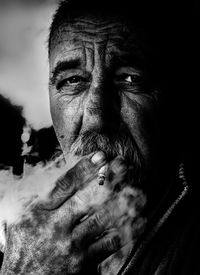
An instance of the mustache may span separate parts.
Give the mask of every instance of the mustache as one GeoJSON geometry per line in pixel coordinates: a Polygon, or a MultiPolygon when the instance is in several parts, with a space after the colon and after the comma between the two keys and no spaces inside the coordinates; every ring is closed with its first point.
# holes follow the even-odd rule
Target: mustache
{"type": "Polygon", "coordinates": [[[108,160],[111,160],[118,156],[123,156],[127,163],[133,167],[133,171],[131,176],[133,176],[135,181],[139,184],[142,180],[142,176],[144,171],[144,160],[135,140],[133,138],[127,131],[121,131],[117,134],[113,134],[97,133],[99,132],[89,130],[82,133],[76,138],[75,142],[71,145],[70,153],[77,156],[84,156],[92,153],[98,151],[102,151],[105,153],[108,160]]]}

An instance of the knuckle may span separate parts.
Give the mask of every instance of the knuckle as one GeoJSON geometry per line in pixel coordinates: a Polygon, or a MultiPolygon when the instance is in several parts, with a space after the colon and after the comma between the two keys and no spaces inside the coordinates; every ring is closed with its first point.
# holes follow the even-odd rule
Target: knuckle
{"type": "Polygon", "coordinates": [[[107,213],[103,210],[95,214],[94,219],[94,221],[93,221],[96,226],[103,226],[105,223],[107,219],[108,213],[107,213]]]}
{"type": "Polygon", "coordinates": [[[78,172],[83,173],[83,174],[86,173],[93,171],[93,170],[95,166],[91,161],[90,159],[86,157],[87,158],[84,158],[81,160],[80,161],[77,165],[77,168],[78,172]]]}
{"type": "Polygon", "coordinates": [[[97,231],[102,230],[106,227],[106,220],[107,220],[105,216],[106,215],[104,211],[101,211],[97,213],[92,217],[88,220],[87,229],[87,231],[93,233],[97,231]]]}
{"type": "Polygon", "coordinates": [[[55,192],[57,190],[64,191],[68,188],[69,184],[69,182],[66,176],[64,176],[60,177],[56,182],[56,185],[55,190],[56,188],[55,192]]]}
{"type": "Polygon", "coordinates": [[[76,186],[78,185],[80,188],[80,183],[84,183],[84,180],[91,175],[94,170],[94,166],[88,158],[84,158],[78,162],[75,166],[66,172],[65,176],[61,177],[57,182],[58,187],[62,190],[63,188],[65,191],[68,186],[71,187],[71,184],[73,184],[76,186]]]}
{"type": "Polygon", "coordinates": [[[118,249],[119,249],[120,245],[120,237],[118,235],[114,235],[116,236],[113,236],[109,238],[106,239],[104,243],[103,241],[103,249],[106,251],[114,251],[118,249]]]}
{"type": "Polygon", "coordinates": [[[89,177],[94,171],[95,169],[95,165],[88,159],[90,158],[84,158],[78,162],[71,170],[68,175],[69,178],[70,176],[72,180],[77,181],[83,181],[85,177],[89,177]]]}
{"type": "Polygon", "coordinates": [[[98,219],[96,215],[95,216],[95,217],[89,220],[88,223],[88,230],[91,232],[96,231],[96,230],[99,226],[100,224],[98,219]]]}

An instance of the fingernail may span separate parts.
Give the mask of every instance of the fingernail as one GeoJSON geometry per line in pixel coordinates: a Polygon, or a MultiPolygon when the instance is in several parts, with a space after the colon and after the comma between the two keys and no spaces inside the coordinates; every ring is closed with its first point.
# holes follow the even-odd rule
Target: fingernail
{"type": "Polygon", "coordinates": [[[95,153],[91,159],[91,161],[95,164],[101,164],[105,159],[105,155],[102,151],[98,151],[100,152],[95,153]]]}

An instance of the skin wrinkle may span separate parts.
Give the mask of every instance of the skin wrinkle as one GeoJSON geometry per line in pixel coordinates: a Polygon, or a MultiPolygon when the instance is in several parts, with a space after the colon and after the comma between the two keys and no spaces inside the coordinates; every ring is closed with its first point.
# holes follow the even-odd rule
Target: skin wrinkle
{"type": "MultiPolygon", "coordinates": [[[[73,111],[71,117],[71,121],[70,123],[75,126],[74,127],[75,131],[74,130],[74,135],[72,136],[71,137],[70,143],[74,143],[79,134],[82,124],[82,121],[83,115],[80,116],[78,120],[77,120],[76,116],[73,116],[73,111]]],[[[79,101],[77,107],[76,107],[76,111],[77,113],[81,111],[79,110],[82,110],[82,106],[81,101],[79,101]]],[[[63,151],[64,151],[68,148],[65,147],[69,144],[66,142],[65,142],[63,147],[63,151]]],[[[78,100],[76,100],[73,105],[74,106],[76,106],[76,102],[78,100]]],[[[68,113],[65,115],[67,116],[70,114],[68,113]]],[[[74,99],[71,99],[71,103],[73,100],[74,99]]],[[[73,110],[73,107],[72,108],[73,110]]]]}
{"type": "MultiPolygon", "coordinates": [[[[88,20],[85,21],[79,20],[81,21],[73,25],[73,33],[72,28],[69,24],[67,26],[66,24],[59,28],[61,33],[61,29],[64,30],[63,34],[60,38],[64,45],[66,41],[66,46],[70,45],[70,43],[74,44],[74,42],[77,43],[79,42],[68,37],[74,37],[78,36],[82,42],[84,41],[84,45],[83,50],[88,53],[87,55],[87,59],[90,63],[91,58],[88,58],[90,54],[88,47],[92,51],[94,47],[93,41],[95,38],[95,45],[101,43],[105,43],[104,34],[106,37],[106,44],[104,52],[104,56],[106,56],[106,63],[104,57],[104,63],[110,66],[109,61],[114,55],[118,54],[118,56],[122,55],[122,48],[124,48],[123,51],[125,54],[128,50],[130,52],[130,48],[135,52],[138,57],[138,48],[135,43],[130,44],[132,43],[124,41],[125,36],[129,38],[131,34],[127,32],[128,27],[124,27],[120,24],[109,24],[105,21],[101,24],[93,24],[95,22],[91,21],[89,22],[93,23],[88,25],[88,20]],[[115,37],[114,29],[118,39],[121,40],[121,47],[119,47],[120,41],[112,40],[113,36],[115,37]],[[100,26],[105,29],[105,33],[100,31],[100,26]],[[122,33],[119,28],[123,29],[123,36],[122,33]],[[99,40],[99,32],[102,35],[99,40]],[[98,32],[98,39],[95,37],[98,32]],[[88,40],[89,36],[92,41],[88,40]],[[77,28],[81,27],[81,31],[77,28]],[[67,39],[64,38],[67,34],[67,39]],[[113,31],[110,34],[109,31],[113,31]],[[85,48],[87,44],[87,49],[85,48]],[[129,49],[124,49],[128,47],[129,49]],[[85,31],[87,28],[87,32],[85,31]],[[117,34],[120,33],[120,35],[117,34]],[[131,44],[131,48],[130,45],[131,44]]],[[[89,112],[92,116],[92,114],[97,115],[97,110],[101,110],[100,106],[98,109],[98,104],[95,105],[95,95],[92,105],[95,107],[88,107],[89,112]],[[96,113],[95,111],[96,108],[96,113]]],[[[98,69],[98,73],[100,74],[101,67],[96,66],[98,69]]],[[[93,59],[97,56],[95,54],[91,54],[93,59]]],[[[100,84],[101,80],[100,75],[99,75],[98,79],[100,84]]],[[[102,59],[103,64],[103,59],[100,54],[98,59],[102,59]]],[[[94,124],[96,124],[95,119],[93,116],[94,124]]],[[[90,68],[92,74],[95,72],[90,68]]],[[[135,38],[132,38],[134,42],[135,38]]],[[[95,60],[91,62],[94,63],[95,60]]],[[[101,90],[99,87],[99,92],[101,90]]],[[[89,69],[87,66],[87,70],[89,69]]],[[[140,55],[141,57],[141,52],[140,55]]]]}
{"type": "MultiPolygon", "coordinates": [[[[75,31],[72,32],[76,35],[77,35],[77,34],[82,36],[83,35],[88,35],[91,39],[96,36],[93,30],[89,31],[90,30],[83,30],[85,31],[79,30],[75,31]]],[[[107,36],[107,30],[96,30],[97,33],[98,31],[98,36],[100,36],[100,38],[107,36]]],[[[116,38],[121,40],[121,37],[117,34],[119,30],[117,28],[115,32],[113,28],[112,30],[112,37],[113,39],[116,38]]],[[[65,30],[66,34],[68,32],[70,35],[71,31],[72,30],[66,31],[65,30]]]]}
{"type": "MultiPolygon", "coordinates": [[[[78,55],[81,56],[83,67],[87,71],[89,70],[93,80],[91,83],[92,86],[88,87],[89,94],[85,92],[85,96],[81,95],[79,99],[79,110],[83,110],[83,105],[87,107],[80,118],[83,119],[81,132],[84,132],[85,126],[90,124],[90,117],[91,116],[91,129],[95,125],[101,125],[100,119],[103,118],[103,109],[101,112],[101,96],[102,90],[101,88],[104,82],[105,70],[106,69],[111,67],[111,60],[113,60],[115,56],[122,56],[131,50],[138,56],[138,51],[141,53],[138,49],[137,43],[130,44],[130,41],[135,41],[135,35],[131,36],[127,31],[127,28],[122,27],[121,24],[117,24],[117,28],[113,28],[114,24],[108,25],[111,27],[105,29],[105,34],[103,31],[103,36],[96,37],[99,30],[97,27],[95,30],[96,25],[89,26],[93,31],[92,37],[89,33],[82,30],[82,25],[81,30],[77,29],[80,24],[76,24],[72,26],[66,25],[59,28],[62,29],[67,28],[60,38],[63,42],[57,46],[56,49],[54,48],[53,52],[60,52],[55,59],[55,63],[66,58],[64,57],[70,58],[69,47],[73,47],[81,52],[78,55]],[[121,39],[121,48],[119,45],[119,41],[113,40],[113,34],[115,38],[115,33],[111,32],[114,29],[118,32],[117,37],[121,39]],[[129,41],[124,41],[124,36],[129,37],[129,41]],[[87,110],[90,115],[90,116],[86,116],[84,114],[87,110]],[[79,42],[82,46],[82,49],[78,48],[79,42]],[[77,39],[77,30],[80,41],[77,39]],[[127,32],[123,32],[125,28],[127,32]]],[[[70,110],[73,109],[76,103],[72,101],[78,101],[77,97],[72,97],[70,110]]],[[[136,115],[138,108],[132,107],[134,111],[134,113],[130,115],[137,120],[137,115],[136,115]]],[[[132,105],[135,101],[140,100],[140,96],[132,96],[132,105]]],[[[121,120],[127,123],[130,119],[126,116],[121,120]]],[[[139,137],[137,134],[137,127],[134,135],[138,143],[139,137]]],[[[71,133],[72,137],[78,135],[76,131],[76,135],[71,133]]],[[[65,151],[67,151],[67,145],[64,145],[65,151]]],[[[86,25],[84,29],[88,29],[88,25],[86,25]]],[[[57,65],[51,64],[51,68],[57,65]]],[[[54,57],[49,59],[50,61],[54,59],[54,57]]],[[[134,126],[134,121],[130,123],[134,126]]],[[[142,110],[143,105],[139,106],[142,110]]],[[[146,152],[144,148],[142,152],[146,152]]],[[[67,139],[65,144],[68,144],[67,139]]],[[[141,103],[143,100],[141,96],[141,103]]],[[[74,51],[71,48],[70,51],[74,51]]]]}
{"type": "Polygon", "coordinates": [[[86,71],[90,71],[89,70],[87,62],[87,55],[86,50],[85,43],[86,42],[82,41],[83,56],[83,65],[86,69],[86,71]]]}
{"type": "MultiPolygon", "coordinates": [[[[107,45],[107,49],[105,51],[105,56],[107,56],[107,59],[111,59],[113,57],[111,56],[117,55],[121,61],[122,63],[123,61],[120,57],[120,52],[122,56],[126,53],[125,52],[121,52],[118,48],[118,50],[116,49],[112,46],[107,45]]],[[[83,45],[83,48],[79,47],[80,48],[75,48],[74,51],[79,52],[78,56],[76,57],[80,56],[80,52],[77,50],[85,50],[83,51],[89,50],[89,51],[93,49],[94,47],[94,46],[90,48],[88,47],[84,47],[83,45]]],[[[51,73],[50,78],[50,82],[52,85],[55,81],[55,70],[51,73]]],[[[63,49],[61,53],[61,55],[66,55],[66,57],[68,53],[73,52],[73,49],[66,51],[63,49]]],[[[133,60],[134,61],[135,61],[137,66],[138,62],[142,61],[142,59],[141,58],[137,60],[135,60],[135,56],[133,60]]],[[[60,59],[57,60],[57,63],[64,62],[65,62],[65,58],[63,61],[61,57],[60,59]]],[[[84,42],[84,46],[86,44],[85,40],[84,42]]],[[[90,70],[90,68],[85,68],[88,70],[90,70]]],[[[55,67],[55,69],[57,65],[58,67],[58,64],[56,64],[55,67]]],[[[104,62],[107,63],[108,63],[108,61],[104,62]]],[[[97,45],[100,43],[96,43],[97,45]]],[[[130,62],[130,57],[129,60],[130,62]]],[[[102,42],[101,44],[103,44],[102,42]]],[[[74,54],[73,55],[74,57],[74,54]]],[[[69,57],[68,58],[69,60],[69,57]]]]}
{"type": "MultiPolygon", "coordinates": [[[[119,46],[119,48],[117,50],[118,43],[114,43],[113,41],[109,41],[109,37],[106,41],[95,41],[95,45],[105,45],[105,50],[102,50],[102,52],[104,51],[107,58],[107,59],[115,55],[120,56],[118,57],[125,55],[126,51],[122,51],[119,46]],[[108,44],[110,43],[111,45],[108,44]]],[[[85,51],[90,49],[93,50],[94,48],[94,44],[85,40],[83,41],[82,42],[82,48],[80,47],[75,47],[74,50],[78,51],[83,49],[85,51]],[[87,47],[85,46],[87,43],[87,47]],[[83,45],[84,43],[84,47],[83,45]]],[[[143,59],[140,51],[138,51],[138,47],[136,47],[133,45],[134,46],[130,49],[135,52],[135,56],[133,60],[136,58],[138,59],[137,64],[142,63],[140,64],[144,63],[144,61],[143,59]]],[[[73,52],[73,49],[72,49],[65,51],[65,49],[64,48],[61,52],[61,56],[66,54],[66,57],[68,53],[73,52]]],[[[67,40],[67,44],[73,43],[73,40],[67,40]]],[[[57,62],[61,62],[62,60],[62,58],[58,58],[57,62]]],[[[53,75],[51,78],[51,83],[55,81],[54,80],[53,75]]],[[[80,55],[80,51],[79,53],[78,57],[80,55]]],[[[123,47],[123,43],[121,46],[122,47],[123,47]]],[[[103,63],[107,63],[109,62],[105,62],[103,63]]],[[[95,52],[94,55],[95,57],[95,52]]]]}
{"type": "MultiPolygon", "coordinates": [[[[82,25],[78,23],[73,24],[73,34],[79,35],[81,39],[82,38],[82,34],[93,40],[93,39],[98,33],[97,39],[104,40],[102,39],[105,35],[108,39],[108,33],[109,35],[109,39],[113,39],[114,40],[116,38],[121,40],[121,41],[125,40],[126,37],[122,37],[118,36],[118,34],[121,30],[122,28],[121,24],[116,23],[109,24],[106,22],[103,23],[99,26],[99,24],[96,25],[92,24],[93,25],[88,24],[84,25],[84,21],[82,25]],[[80,29],[81,26],[81,31],[80,29]]],[[[70,25],[71,24],[67,23],[58,28],[58,31],[53,35],[51,44],[57,44],[59,40],[63,41],[63,36],[67,35],[68,34],[72,35],[72,30],[70,25]],[[56,41],[56,43],[53,43],[53,41],[56,41]]],[[[123,36],[127,36],[127,32],[125,28],[123,30],[123,36]]]]}
{"type": "MultiPolygon", "coordinates": [[[[105,55],[105,49],[106,45],[104,43],[98,44],[94,43],[94,52],[93,56],[94,58],[93,69],[92,67],[91,73],[93,80],[90,87],[91,91],[90,95],[88,98],[87,102],[91,102],[91,103],[87,105],[86,111],[91,115],[93,115],[94,120],[94,124],[96,120],[95,118],[99,114],[98,110],[101,110],[101,100],[100,98],[102,97],[101,90],[101,84],[103,80],[104,71],[105,55]]],[[[100,120],[99,123],[101,123],[100,120]]]]}
{"type": "MultiPolygon", "coordinates": [[[[140,113],[140,112],[142,105],[141,105],[142,103],[137,102],[137,99],[134,100],[129,97],[128,95],[124,95],[123,99],[125,107],[127,105],[131,107],[132,109],[136,110],[136,112],[140,113]]],[[[136,116],[132,115],[128,112],[128,108],[126,109],[123,108],[121,111],[122,114],[123,112],[124,121],[127,121],[131,115],[131,122],[133,129],[135,124],[136,126],[139,122],[140,123],[138,118],[136,114],[136,116]]],[[[145,140],[146,143],[147,142],[146,138],[144,141],[143,134],[141,133],[136,137],[137,145],[138,143],[140,148],[145,140]]],[[[147,155],[148,151],[142,153],[145,155],[147,155]]],[[[137,133],[137,131],[134,132],[137,133]]]]}
{"type": "MultiPolygon", "coordinates": [[[[100,72],[99,68],[103,67],[104,61],[105,60],[100,57],[104,56],[104,44],[103,46],[98,44],[99,45],[94,45],[94,50],[98,52],[99,52],[99,56],[98,54],[94,54],[94,58],[95,57],[97,56],[96,60],[93,63],[97,64],[98,68],[98,74],[97,83],[100,82],[102,77],[100,72]]],[[[88,109],[88,110],[91,114],[95,112],[97,112],[98,111],[94,109],[96,109],[100,110],[102,108],[99,106],[95,106],[97,107],[89,108],[88,109]]],[[[86,51],[83,51],[83,64],[85,64],[85,56],[84,52],[86,51]]],[[[72,97],[70,101],[67,102],[70,103],[75,99],[75,98],[76,97],[72,97]]],[[[78,105],[77,110],[80,109],[80,104],[81,104],[79,101],[79,107],[78,105]]],[[[95,74],[95,73],[92,69],[91,74],[95,74]]],[[[95,81],[94,83],[94,88],[95,86],[95,81]]],[[[72,119],[72,124],[73,122],[73,117],[72,119]]],[[[61,104],[63,104],[62,102],[61,104]]],[[[102,69],[103,71],[103,68],[102,69]]],[[[94,101],[95,103],[95,100],[94,101]]],[[[69,113],[69,110],[68,111],[69,113]]]]}
{"type": "MultiPolygon", "coordinates": [[[[123,41],[119,38],[121,37],[115,36],[111,36],[113,37],[108,37],[104,38],[104,37],[96,39],[95,38],[95,43],[98,44],[98,43],[102,44],[103,43],[107,43],[107,49],[113,49],[115,43],[118,48],[121,45],[123,49],[123,41]]],[[[73,39],[74,38],[69,39],[71,38],[64,39],[66,38],[61,38],[63,39],[58,40],[56,46],[55,44],[55,49],[56,47],[58,48],[61,43],[62,45],[64,41],[67,46],[70,46],[70,43],[73,43],[75,46],[77,43],[77,49],[79,48],[78,46],[80,42],[73,39]]],[[[91,40],[88,36],[86,41],[85,37],[84,39],[83,37],[81,42],[84,41],[87,46],[86,47],[90,49],[93,49],[93,45],[94,41],[93,37],[91,37],[91,40]]],[[[135,47],[135,45],[132,46],[135,47]]],[[[69,47],[68,50],[69,52],[69,47]]],[[[73,52],[73,49],[72,50],[73,52]]]]}
{"type": "MultiPolygon", "coordinates": [[[[91,33],[93,36],[98,33],[99,35],[99,32],[103,32],[103,30],[105,34],[108,34],[110,32],[114,33],[118,33],[119,29],[121,32],[122,26],[122,24],[116,22],[116,21],[112,23],[106,22],[98,23],[97,21],[96,24],[90,24],[90,22],[86,23],[85,23],[78,20],[73,23],[70,23],[64,24],[59,28],[63,28],[66,30],[64,31],[70,30],[71,33],[71,31],[70,26],[73,25],[73,32],[80,31],[80,28],[83,33],[91,33]]],[[[128,30],[124,27],[123,30],[124,32],[128,30]]]]}
{"type": "MultiPolygon", "coordinates": [[[[80,130],[81,130],[82,126],[83,115],[80,116],[78,122],[75,117],[74,118],[72,114],[72,123],[74,123],[76,129],[71,141],[73,143],[74,143],[79,134],[80,130]]],[[[77,108],[77,113],[78,111],[78,110],[82,110],[82,108],[81,101],[80,101],[77,108]]]]}
{"type": "Polygon", "coordinates": [[[87,26],[87,27],[92,26],[99,27],[104,26],[102,27],[109,28],[109,27],[112,28],[114,26],[121,26],[121,24],[117,22],[115,18],[113,18],[113,23],[111,17],[109,17],[109,18],[106,22],[105,18],[102,23],[102,18],[99,22],[97,17],[93,18],[96,20],[92,20],[92,21],[88,19],[88,20],[85,18],[81,18],[71,21],[70,21],[66,24],[62,24],[66,26],[67,25],[70,23],[76,26],[83,25],[84,27],[87,26]]]}
{"type": "MultiPolygon", "coordinates": [[[[121,60],[121,63],[124,62],[125,67],[127,63],[122,60],[121,59],[119,55],[121,53],[122,54],[119,49],[116,53],[112,46],[108,47],[108,49],[104,49],[103,43],[95,43],[100,46],[102,45],[102,52],[101,56],[105,56],[104,60],[102,60],[102,64],[104,63],[109,63],[110,58],[111,59],[115,59],[112,57],[117,54],[117,56],[119,56],[119,63],[121,60]],[[107,59],[106,62],[105,61],[105,59],[107,59]]],[[[93,58],[92,63],[88,57],[89,56],[89,52],[93,50],[92,48],[85,47],[86,42],[84,40],[83,44],[83,48],[76,48],[75,50],[82,50],[84,51],[83,55],[85,55],[85,58],[82,58],[86,61],[85,62],[90,62],[90,66],[85,65],[84,63],[83,61],[83,67],[85,66],[87,72],[88,71],[92,70],[91,68],[94,63],[94,59],[95,53],[93,56],[92,54],[93,58]],[[86,52],[87,54],[84,53],[86,52]]],[[[50,80],[50,84],[53,85],[54,85],[56,81],[56,77],[58,76],[59,72],[58,73],[56,69],[62,61],[63,62],[68,61],[64,59],[65,60],[59,60],[55,66],[55,68],[51,74],[50,80]]],[[[63,54],[66,54],[72,51],[74,50],[67,51],[65,52],[63,49],[63,54]]],[[[133,59],[137,62],[135,63],[138,64],[139,60],[137,60],[133,59]]],[[[93,47],[94,49],[94,46],[93,47]]],[[[130,59],[129,60],[130,62],[130,59]]],[[[137,69],[137,66],[136,67],[137,69]]]]}

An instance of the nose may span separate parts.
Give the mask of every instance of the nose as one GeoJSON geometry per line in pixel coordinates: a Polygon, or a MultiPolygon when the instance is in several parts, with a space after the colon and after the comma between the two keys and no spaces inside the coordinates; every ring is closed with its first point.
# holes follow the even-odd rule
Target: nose
{"type": "Polygon", "coordinates": [[[94,130],[98,132],[111,132],[115,131],[119,128],[120,120],[120,100],[117,94],[114,90],[111,79],[107,76],[109,75],[105,74],[100,77],[91,83],[90,90],[89,88],[88,94],[87,101],[84,107],[83,124],[88,130],[94,130]]]}

